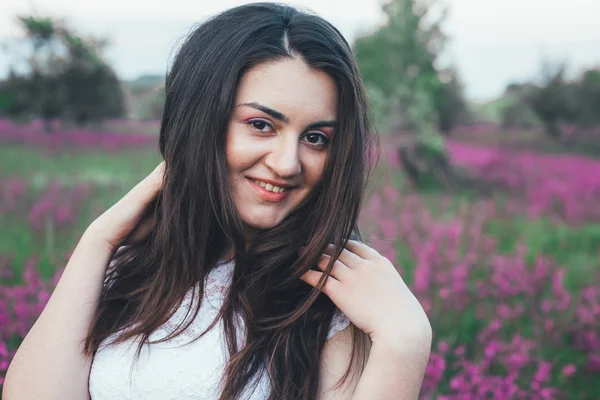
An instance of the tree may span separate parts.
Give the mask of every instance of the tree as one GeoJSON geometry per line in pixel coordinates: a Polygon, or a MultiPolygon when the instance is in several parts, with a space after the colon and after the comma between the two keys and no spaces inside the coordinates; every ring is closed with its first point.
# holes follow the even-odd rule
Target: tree
{"type": "Polygon", "coordinates": [[[508,84],[505,90],[501,101],[499,105],[500,119],[502,128],[507,129],[531,129],[540,126],[540,120],[527,102],[526,99],[532,88],[531,84],[525,83],[525,84],[513,82],[508,84]]]}
{"type": "Polygon", "coordinates": [[[437,90],[433,94],[434,107],[437,112],[438,122],[438,128],[442,133],[449,134],[455,126],[468,122],[471,118],[463,95],[463,86],[454,67],[440,71],[441,84],[437,86],[437,90]]]}
{"type": "Polygon", "coordinates": [[[564,63],[553,65],[545,61],[542,65],[542,83],[539,85],[531,85],[523,96],[526,102],[536,114],[542,123],[547,134],[554,139],[564,144],[572,144],[577,136],[572,134],[570,127],[577,126],[581,121],[582,110],[581,103],[579,96],[579,89],[577,84],[569,81],[565,78],[566,64],[564,63]]]}
{"type": "Polygon", "coordinates": [[[33,91],[31,87],[32,83],[30,80],[16,74],[12,68],[9,68],[8,78],[4,81],[0,82],[0,115],[13,117],[25,116],[27,113],[32,100],[30,98],[33,91]]]}
{"type": "Polygon", "coordinates": [[[16,86],[20,90],[26,91],[26,96],[27,101],[25,109],[30,116],[41,116],[46,123],[46,130],[50,131],[50,120],[59,116],[66,105],[64,93],[61,85],[56,54],[57,48],[57,28],[59,23],[49,18],[28,16],[19,16],[18,19],[25,33],[26,40],[31,45],[32,55],[25,60],[29,65],[29,73],[17,78],[24,84],[16,86]]]}
{"type": "Polygon", "coordinates": [[[384,102],[388,105],[387,119],[390,130],[413,130],[417,135],[417,142],[399,151],[404,167],[413,182],[430,182],[432,177],[438,181],[452,175],[446,155],[444,142],[439,132],[448,133],[456,122],[466,115],[466,108],[462,95],[462,87],[454,70],[439,71],[436,65],[446,40],[441,28],[447,10],[440,8],[438,0],[390,0],[382,7],[387,18],[384,24],[375,31],[357,38],[353,50],[366,85],[379,95],[379,103],[384,102]]]}
{"type": "Polygon", "coordinates": [[[19,43],[22,49],[24,41],[31,49],[31,55],[19,54],[18,61],[26,66],[25,73],[19,74],[13,72],[2,86],[2,92],[6,98],[13,99],[6,110],[9,115],[41,116],[46,122],[47,131],[51,130],[49,120],[60,117],[80,125],[98,121],[107,117],[121,117],[124,113],[124,104],[123,95],[118,78],[112,69],[103,59],[101,53],[107,43],[106,40],[82,37],[66,26],[64,21],[45,17],[19,16],[18,19],[26,37],[19,43]]]}
{"type": "Polygon", "coordinates": [[[446,10],[439,7],[437,0],[418,1],[412,0],[391,0],[382,7],[387,18],[386,23],[374,32],[357,38],[354,44],[354,49],[361,73],[367,85],[376,89],[385,99],[389,106],[388,115],[397,117],[398,123],[392,123],[391,129],[410,129],[420,132],[429,132],[436,127],[446,133],[466,111],[466,107],[462,96],[462,87],[454,70],[438,71],[436,63],[446,41],[441,26],[445,18],[446,10]]]}
{"type": "Polygon", "coordinates": [[[577,85],[577,90],[580,107],[578,122],[584,129],[595,128],[600,124],[600,68],[597,68],[584,71],[577,85]]]}

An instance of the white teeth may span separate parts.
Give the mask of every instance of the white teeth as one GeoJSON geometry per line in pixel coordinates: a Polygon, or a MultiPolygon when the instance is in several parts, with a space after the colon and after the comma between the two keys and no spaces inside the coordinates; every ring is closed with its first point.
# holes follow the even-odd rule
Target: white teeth
{"type": "Polygon", "coordinates": [[[254,179],[252,180],[259,185],[267,190],[272,192],[277,193],[285,192],[288,189],[277,186],[271,184],[254,179]]]}

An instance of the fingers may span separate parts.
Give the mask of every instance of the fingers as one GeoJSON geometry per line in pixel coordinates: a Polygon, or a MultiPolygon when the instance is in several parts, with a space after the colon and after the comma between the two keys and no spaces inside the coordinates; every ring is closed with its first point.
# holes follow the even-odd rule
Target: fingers
{"type": "Polygon", "coordinates": [[[160,189],[163,185],[164,181],[164,175],[166,166],[166,162],[163,160],[152,172],[148,177],[149,178],[153,181],[152,185],[156,188],[160,189]]]}
{"type": "MultiPolygon", "coordinates": [[[[344,282],[349,280],[351,276],[353,267],[356,268],[365,264],[370,265],[370,260],[374,260],[381,257],[378,252],[365,244],[350,239],[345,247],[341,252],[338,258],[333,265],[325,285],[331,282],[328,289],[329,291],[338,289],[344,282]]],[[[304,281],[316,287],[320,278],[321,278],[333,256],[335,248],[333,244],[329,244],[317,262],[318,269],[323,272],[309,270],[300,278],[304,281]]],[[[301,247],[299,254],[303,253],[304,247],[301,247]]]]}
{"type": "Polygon", "coordinates": [[[165,161],[162,161],[151,173],[133,187],[121,200],[123,203],[131,205],[135,209],[140,211],[153,200],[161,189],[163,185],[165,166],[165,161]]]}
{"type": "Polygon", "coordinates": [[[381,256],[378,252],[367,245],[363,243],[353,240],[348,240],[346,247],[346,249],[358,256],[366,260],[372,260],[380,257],[381,256]]]}
{"type": "MultiPolygon", "coordinates": [[[[340,289],[341,283],[332,277],[331,276],[326,279],[321,291],[330,297],[335,297],[334,293],[340,289]]],[[[302,280],[312,286],[317,287],[320,280],[324,274],[322,272],[311,270],[309,270],[299,278],[302,280]]]]}
{"type": "MultiPolygon", "coordinates": [[[[364,259],[358,255],[352,252],[345,248],[344,248],[340,254],[338,260],[345,264],[347,267],[352,268],[352,265],[356,264],[356,263],[364,261],[364,259]]],[[[329,244],[325,250],[325,254],[332,256],[334,255],[335,248],[333,244],[329,244]]]]}
{"type": "MultiPolygon", "coordinates": [[[[350,268],[338,259],[336,260],[330,273],[332,277],[339,281],[343,281],[350,271],[350,268]]],[[[328,255],[324,254],[320,258],[316,266],[322,271],[326,271],[328,265],[332,257],[328,255]]]]}
{"type": "Polygon", "coordinates": [[[164,185],[164,175],[166,166],[166,162],[162,161],[152,172],[144,181],[148,180],[147,194],[145,200],[146,203],[153,199],[162,189],[164,185]]]}
{"type": "Polygon", "coordinates": [[[154,224],[152,217],[143,215],[151,202],[155,199],[157,195],[163,187],[165,168],[166,168],[164,160],[148,175],[138,183],[116,203],[112,206],[93,222],[94,230],[96,235],[102,237],[112,248],[116,248],[125,240],[132,237],[139,238],[146,236],[151,230],[154,224]],[[149,217],[150,221],[142,221],[144,217],[149,217]]]}

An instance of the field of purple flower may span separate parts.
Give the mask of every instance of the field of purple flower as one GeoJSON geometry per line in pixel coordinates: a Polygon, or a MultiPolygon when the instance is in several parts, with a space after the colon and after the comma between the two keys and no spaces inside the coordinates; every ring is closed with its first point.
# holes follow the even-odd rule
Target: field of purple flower
{"type": "MultiPolygon", "coordinates": [[[[422,399],[594,399],[600,391],[600,209],[594,200],[600,198],[600,162],[582,157],[515,152],[448,142],[451,159],[482,182],[500,184],[505,190],[488,198],[467,193],[418,193],[406,183],[393,150],[383,156],[361,215],[361,227],[372,245],[393,261],[427,311],[434,329],[434,344],[422,391],[422,399]]],[[[132,133],[107,134],[77,131],[46,136],[38,127],[18,127],[0,121],[0,235],[0,385],[14,351],[43,308],[73,248],[85,227],[157,164],[156,137],[132,133]]]]}

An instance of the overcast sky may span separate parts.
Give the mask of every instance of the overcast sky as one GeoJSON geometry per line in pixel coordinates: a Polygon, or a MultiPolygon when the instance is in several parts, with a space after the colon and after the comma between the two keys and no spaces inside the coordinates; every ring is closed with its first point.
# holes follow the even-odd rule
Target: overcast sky
{"type": "MultiPolygon", "coordinates": [[[[584,68],[600,65],[600,0],[445,0],[450,8],[445,27],[450,40],[444,59],[446,65],[450,63],[456,66],[465,85],[467,96],[474,100],[485,100],[500,95],[508,82],[526,80],[537,75],[541,58],[568,59],[573,74],[584,68]]],[[[231,0],[110,0],[92,1],[70,0],[0,0],[0,41],[20,33],[14,20],[16,14],[36,10],[58,16],[66,16],[71,25],[81,32],[108,37],[112,42],[106,54],[120,76],[128,79],[143,74],[163,74],[172,57],[174,49],[193,23],[227,8],[248,2],[231,0]]],[[[380,0],[298,0],[284,2],[309,8],[330,21],[351,41],[359,31],[370,29],[381,21],[380,0]]],[[[9,60],[0,52],[0,75],[5,77],[9,60]]]]}

